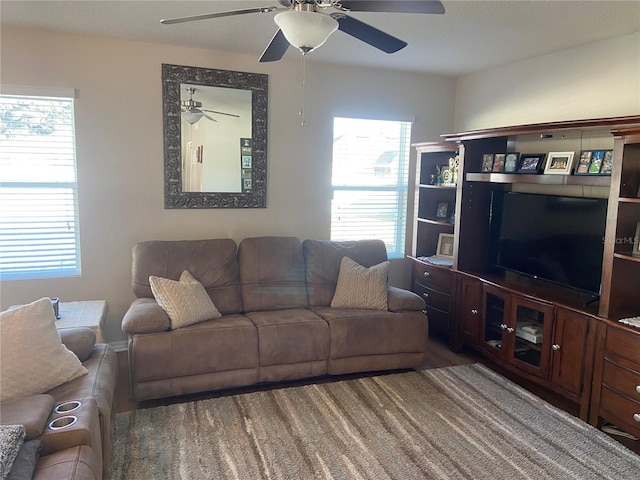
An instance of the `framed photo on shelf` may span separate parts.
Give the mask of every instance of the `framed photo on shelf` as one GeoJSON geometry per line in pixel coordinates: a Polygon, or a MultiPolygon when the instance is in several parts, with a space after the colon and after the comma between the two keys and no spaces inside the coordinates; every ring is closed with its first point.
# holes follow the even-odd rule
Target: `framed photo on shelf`
{"type": "Polygon", "coordinates": [[[613,150],[605,150],[604,153],[604,157],[602,161],[602,164],[600,172],[601,175],[611,175],[613,162],[613,150]]]}
{"type": "Polygon", "coordinates": [[[514,173],[517,171],[519,154],[518,152],[511,152],[506,154],[504,168],[504,173],[514,173]]]}
{"type": "Polygon", "coordinates": [[[448,203],[446,202],[438,202],[436,210],[436,218],[439,219],[446,219],[448,216],[448,203]]]}
{"type": "Polygon", "coordinates": [[[576,175],[584,175],[589,173],[589,168],[593,151],[586,151],[582,150],[580,154],[579,160],[574,173],[576,175]]]}
{"type": "Polygon", "coordinates": [[[440,233],[439,235],[437,247],[436,252],[436,257],[442,259],[453,259],[454,234],[440,233]]]}
{"type": "Polygon", "coordinates": [[[613,150],[588,150],[584,151],[581,151],[579,160],[574,173],[576,175],[611,175],[613,159],[613,150]]]}
{"type": "Polygon", "coordinates": [[[491,171],[495,173],[501,173],[504,171],[506,154],[504,153],[496,153],[494,156],[494,160],[492,169],[491,171]]]}
{"type": "Polygon", "coordinates": [[[640,222],[638,222],[636,226],[635,234],[634,238],[632,254],[633,257],[640,257],[640,222]]]}
{"type": "Polygon", "coordinates": [[[542,153],[536,154],[522,154],[520,158],[520,162],[516,173],[532,174],[536,174],[540,172],[541,168],[546,157],[546,154],[542,153]]]}
{"type": "Polygon", "coordinates": [[[567,175],[571,173],[571,169],[575,152],[571,151],[572,152],[549,152],[544,172],[544,174],[550,174],[567,175]]]}
{"type": "Polygon", "coordinates": [[[494,158],[494,154],[483,154],[483,158],[482,163],[481,172],[491,172],[493,167],[494,158]]]}

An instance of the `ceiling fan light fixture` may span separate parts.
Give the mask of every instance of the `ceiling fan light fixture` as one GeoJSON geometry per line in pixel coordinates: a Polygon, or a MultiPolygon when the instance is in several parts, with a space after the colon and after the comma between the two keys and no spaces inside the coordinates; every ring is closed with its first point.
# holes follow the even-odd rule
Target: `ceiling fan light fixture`
{"type": "Polygon", "coordinates": [[[188,123],[192,125],[196,123],[203,117],[203,113],[199,111],[185,111],[183,112],[182,113],[183,117],[188,123]]]}
{"type": "Polygon", "coordinates": [[[297,48],[305,54],[322,45],[327,40],[330,35],[338,29],[338,22],[330,16],[323,13],[291,10],[277,14],[274,18],[274,21],[282,31],[285,37],[290,44],[297,48]]]}

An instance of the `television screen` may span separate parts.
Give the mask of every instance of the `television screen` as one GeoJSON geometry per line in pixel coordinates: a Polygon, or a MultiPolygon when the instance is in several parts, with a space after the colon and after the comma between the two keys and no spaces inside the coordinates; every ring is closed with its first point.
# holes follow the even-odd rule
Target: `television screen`
{"type": "Polygon", "coordinates": [[[489,259],[490,265],[566,286],[596,295],[600,291],[607,205],[607,199],[547,195],[493,191],[489,259]]]}

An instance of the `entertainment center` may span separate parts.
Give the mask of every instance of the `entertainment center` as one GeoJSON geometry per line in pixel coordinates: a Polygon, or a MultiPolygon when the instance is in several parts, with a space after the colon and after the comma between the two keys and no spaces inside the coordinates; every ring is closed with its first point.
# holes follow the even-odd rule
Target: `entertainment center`
{"type": "Polygon", "coordinates": [[[576,405],[580,417],[598,426],[605,420],[640,438],[640,350],[640,329],[620,323],[620,319],[640,315],[640,257],[633,254],[638,245],[637,230],[640,223],[640,116],[625,117],[505,127],[443,135],[443,141],[414,144],[417,151],[415,213],[411,257],[414,261],[412,289],[426,300],[431,333],[446,335],[453,350],[468,346],[483,354],[495,366],[555,392],[576,405]],[[442,234],[453,235],[453,255],[450,267],[432,260],[442,234]],[[457,163],[457,171],[454,176],[444,170],[457,163]],[[450,217],[440,215],[445,204],[450,217]]]}

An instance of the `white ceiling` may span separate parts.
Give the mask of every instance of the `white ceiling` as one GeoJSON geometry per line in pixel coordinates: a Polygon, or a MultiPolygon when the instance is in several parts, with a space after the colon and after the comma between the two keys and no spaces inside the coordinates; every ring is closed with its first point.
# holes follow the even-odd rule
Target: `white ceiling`
{"type": "MultiPolygon", "coordinates": [[[[440,15],[372,13],[351,13],[354,17],[408,42],[408,47],[394,54],[385,54],[339,31],[333,34],[326,43],[307,57],[309,61],[317,61],[425,72],[457,76],[609,38],[640,31],[640,0],[615,1],[611,0],[555,0],[513,1],[444,0],[446,14],[440,15]]],[[[236,52],[255,55],[256,62],[277,29],[272,19],[275,14],[251,14],[172,25],[160,25],[160,19],[262,6],[279,6],[278,0],[240,1],[190,1],[126,0],[104,1],[98,0],[62,1],[0,0],[0,26],[15,25],[122,38],[141,41],[236,52]]],[[[297,51],[290,47],[284,58],[296,58],[297,51]]]]}

